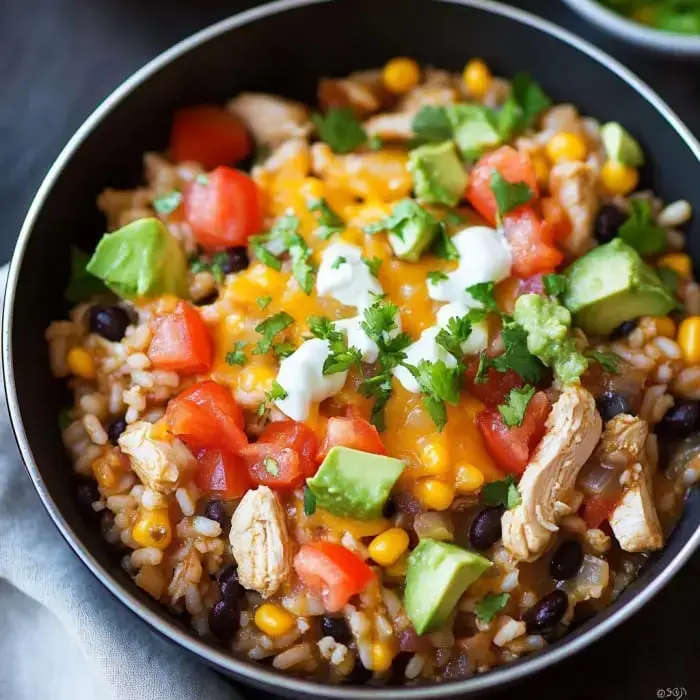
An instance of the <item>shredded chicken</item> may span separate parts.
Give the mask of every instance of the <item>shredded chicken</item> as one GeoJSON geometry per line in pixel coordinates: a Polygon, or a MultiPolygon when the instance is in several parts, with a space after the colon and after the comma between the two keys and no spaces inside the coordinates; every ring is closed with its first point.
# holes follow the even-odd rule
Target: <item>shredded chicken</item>
{"type": "Polygon", "coordinates": [[[366,81],[355,79],[351,77],[342,79],[333,79],[325,78],[320,81],[318,91],[318,100],[321,107],[324,111],[335,108],[350,108],[358,118],[362,119],[378,111],[381,106],[381,82],[378,86],[366,81]]]}
{"type": "Polygon", "coordinates": [[[533,561],[545,551],[562,517],[572,510],[568,503],[572,495],[576,478],[581,467],[591,455],[601,435],[602,423],[591,394],[579,386],[566,387],[554,405],[546,425],[547,432],[537,447],[518,485],[523,502],[515,508],[505,512],[502,519],[503,543],[518,560],[533,561]]]}
{"type": "Polygon", "coordinates": [[[593,241],[595,218],[598,207],[598,197],[596,189],[596,174],[591,165],[578,161],[560,163],[553,167],[550,174],[549,185],[552,195],[559,203],[566,213],[571,224],[571,231],[562,243],[568,252],[577,256],[585,252],[590,248],[593,241]]]}
{"type": "Polygon", "coordinates": [[[165,494],[169,494],[176,490],[183,475],[195,466],[196,460],[184,444],[176,438],[169,441],[155,439],[152,435],[153,424],[141,421],[129,425],[119,438],[118,443],[123,453],[131,457],[131,466],[143,483],[155,491],[165,494]]]}
{"type": "Polygon", "coordinates": [[[313,127],[309,108],[301,103],[275,96],[263,93],[244,92],[229,102],[227,108],[242,120],[252,133],[258,143],[274,148],[286,140],[296,138],[305,138],[309,136],[313,127]]]}
{"type": "Polygon", "coordinates": [[[598,451],[597,457],[603,462],[622,453],[630,465],[627,473],[630,478],[623,492],[622,498],[609,519],[611,528],[622,549],[629,552],[644,552],[658,550],[663,546],[663,535],[652,498],[651,467],[647,452],[648,425],[643,419],[624,414],[620,414],[607,423],[598,451]]]}
{"type": "Polygon", "coordinates": [[[238,565],[239,581],[245,588],[259,592],[264,599],[275,594],[290,574],[292,553],[291,544],[285,520],[285,514],[276,494],[263,485],[247,492],[233,513],[229,538],[233,555],[238,565]]]}
{"type": "Polygon", "coordinates": [[[413,135],[412,123],[414,117],[413,113],[403,112],[405,113],[382,113],[368,119],[364,124],[365,131],[371,137],[378,137],[386,141],[403,141],[411,139],[413,135]]]}

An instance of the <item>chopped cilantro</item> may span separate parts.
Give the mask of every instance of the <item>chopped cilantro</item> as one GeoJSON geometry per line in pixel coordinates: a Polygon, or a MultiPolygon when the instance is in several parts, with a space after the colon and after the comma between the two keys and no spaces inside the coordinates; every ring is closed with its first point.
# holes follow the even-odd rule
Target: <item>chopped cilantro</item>
{"type": "Polygon", "coordinates": [[[361,123],[351,109],[344,107],[330,109],[325,115],[317,114],[313,115],[313,121],[317,128],[321,140],[327,143],[334,152],[340,154],[350,153],[367,142],[367,135],[361,123]]]}
{"type": "Polygon", "coordinates": [[[327,341],[330,352],[323,365],[323,375],[330,375],[348,370],[351,366],[360,362],[362,353],[356,348],[352,347],[348,348],[345,334],[338,330],[330,319],[324,317],[314,316],[309,318],[310,332],[316,337],[327,341]]]}
{"type": "Polygon", "coordinates": [[[228,261],[228,255],[223,251],[214,254],[208,257],[194,257],[190,259],[189,264],[190,270],[194,275],[202,272],[210,272],[214,277],[217,283],[220,284],[224,281],[225,273],[225,266],[228,261]]]}
{"type": "Polygon", "coordinates": [[[502,372],[512,369],[526,381],[534,384],[538,382],[542,374],[543,366],[540,360],[529,352],[527,345],[527,332],[518,324],[511,320],[507,320],[504,324],[501,335],[505,348],[504,354],[490,360],[487,364],[492,365],[497,371],[502,372]]]}
{"type": "Polygon", "coordinates": [[[431,247],[431,251],[436,257],[447,260],[459,260],[460,257],[459,252],[449,236],[446,228],[444,224],[439,227],[437,235],[431,247]]]}
{"type": "Polygon", "coordinates": [[[432,284],[436,284],[441,281],[449,279],[448,275],[443,272],[439,271],[432,271],[427,273],[427,278],[432,284]]]}
{"type": "Polygon", "coordinates": [[[273,343],[272,348],[273,352],[277,358],[285,358],[291,355],[296,349],[292,343],[286,342],[281,343],[273,343]]]}
{"type": "Polygon", "coordinates": [[[510,593],[488,593],[486,596],[475,604],[474,611],[478,619],[485,623],[490,623],[496,614],[498,612],[504,608],[510,599],[510,593]]]}
{"type": "Polygon", "coordinates": [[[510,182],[504,178],[498,170],[494,169],[490,178],[489,185],[494,196],[499,214],[502,216],[519,207],[529,202],[534,197],[534,193],[527,183],[523,182],[510,182]]]}
{"type": "Polygon", "coordinates": [[[315,231],[314,234],[323,240],[326,240],[335,234],[342,232],[345,227],[342,219],[330,206],[324,198],[320,198],[309,201],[308,205],[309,211],[316,213],[319,226],[315,231]]]}
{"type": "Polygon", "coordinates": [[[374,234],[384,231],[389,231],[403,240],[403,228],[408,224],[413,224],[418,220],[427,227],[437,224],[437,220],[428,210],[424,208],[414,200],[406,198],[401,200],[394,206],[391,214],[383,219],[372,223],[364,227],[364,232],[370,234],[374,234]]]}
{"type": "Polygon", "coordinates": [[[271,390],[268,392],[266,392],[266,400],[271,401],[283,400],[288,398],[288,394],[286,390],[275,380],[273,380],[271,390]]]}
{"type": "Polygon", "coordinates": [[[522,499],[512,475],[508,475],[504,480],[495,481],[486,483],[482,488],[481,497],[482,502],[488,506],[503,506],[510,510],[521,503],[522,499]]]}
{"type": "Polygon", "coordinates": [[[553,102],[536,81],[532,80],[528,73],[522,71],[511,79],[511,94],[501,109],[499,116],[499,125],[504,139],[508,140],[512,135],[533,125],[536,119],[553,102]]]}
{"type": "Polygon", "coordinates": [[[72,245],[71,252],[70,280],[64,294],[66,300],[72,303],[77,303],[90,300],[96,294],[106,291],[106,287],[101,280],[87,272],[86,267],[91,257],[76,247],[72,245]]]}
{"type": "Polygon", "coordinates": [[[246,361],[246,356],[243,351],[247,344],[243,341],[239,341],[234,344],[234,349],[226,354],[225,359],[226,363],[231,366],[238,365],[244,365],[246,361]]]}
{"type": "Polygon", "coordinates": [[[314,274],[313,268],[308,262],[311,256],[311,251],[302,237],[297,233],[289,249],[292,263],[292,274],[299,284],[305,294],[309,295],[313,292],[314,274]]]}
{"type": "Polygon", "coordinates": [[[303,510],[305,515],[309,516],[313,515],[316,511],[316,496],[312,490],[307,486],[304,487],[303,502],[303,510]]]}
{"type": "Polygon", "coordinates": [[[472,285],[466,288],[466,291],[471,295],[473,299],[481,303],[484,309],[500,314],[500,310],[496,301],[493,282],[484,282],[472,285]]]}
{"type": "Polygon", "coordinates": [[[654,223],[651,203],[644,199],[630,200],[630,217],[619,227],[618,236],[642,255],[648,255],[658,253],[664,250],[666,245],[666,231],[654,223]]]}
{"type": "Polygon", "coordinates": [[[377,277],[381,265],[383,261],[381,258],[375,256],[371,258],[362,257],[362,260],[368,268],[373,276],[377,277]]]}
{"type": "Polygon", "coordinates": [[[263,336],[257,343],[255,348],[252,354],[263,354],[268,352],[272,347],[273,341],[276,335],[291,325],[294,321],[293,317],[285,312],[281,312],[263,321],[255,327],[255,331],[263,336]]]}
{"type": "Polygon", "coordinates": [[[270,304],[272,300],[272,296],[266,296],[262,297],[259,297],[255,300],[260,309],[262,310],[266,309],[269,304],[270,304]]]}
{"type": "Polygon", "coordinates": [[[343,256],[338,256],[331,266],[331,269],[337,270],[343,264],[347,262],[347,258],[343,256]]]}
{"type": "Polygon", "coordinates": [[[526,385],[520,388],[514,388],[510,391],[505,403],[497,407],[503,418],[506,425],[510,427],[522,425],[527,407],[535,392],[535,388],[529,385],[526,385]]]}
{"type": "Polygon", "coordinates": [[[458,226],[465,222],[465,218],[459,213],[455,211],[448,211],[444,217],[444,221],[449,225],[458,226]]]}
{"type": "Polygon", "coordinates": [[[585,357],[594,362],[598,363],[604,371],[613,374],[619,374],[620,372],[621,357],[615,353],[611,352],[605,352],[590,350],[584,352],[585,357]]]}
{"type": "Polygon", "coordinates": [[[459,394],[464,368],[461,364],[450,368],[441,360],[432,363],[422,359],[416,367],[404,364],[415,378],[423,395],[423,404],[438,430],[442,430],[447,421],[446,403],[459,404],[459,394]]]}
{"type": "Polygon", "coordinates": [[[374,135],[370,137],[369,136],[368,145],[371,150],[380,150],[384,145],[384,139],[378,135],[374,135]]]}
{"type": "Polygon", "coordinates": [[[249,239],[253,254],[257,259],[268,267],[280,271],[281,269],[281,261],[264,246],[262,242],[258,240],[262,236],[253,236],[249,239]]]}
{"type": "Polygon", "coordinates": [[[568,279],[563,275],[552,273],[543,276],[543,285],[546,292],[551,296],[558,297],[566,292],[568,287],[568,279]]]}
{"type": "Polygon", "coordinates": [[[153,200],[153,208],[158,214],[167,215],[176,210],[180,205],[183,200],[182,192],[174,190],[166,194],[153,200]]]}
{"type": "Polygon", "coordinates": [[[415,115],[412,122],[412,129],[416,139],[420,142],[425,142],[440,143],[452,138],[452,128],[444,107],[436,106],[424,106],[415,115]]]}
{"type": "Polygon", "coordinates": [[[462,358],[464,354],[461,349],[461,345],[468,340],[472,330],[472,322],[469,313],[463,317],[453,317],[449,319],[445,327],[441,328],[436,336],[436,342],[451,354],[458,359],[462,358]]]}
{"type": "Polygon", "coordinates": [[[263,468],[272,476],[277,478],[280,474],[280,470],[279,463],[273,458],[268,456],[263,459],[263,468]]]}

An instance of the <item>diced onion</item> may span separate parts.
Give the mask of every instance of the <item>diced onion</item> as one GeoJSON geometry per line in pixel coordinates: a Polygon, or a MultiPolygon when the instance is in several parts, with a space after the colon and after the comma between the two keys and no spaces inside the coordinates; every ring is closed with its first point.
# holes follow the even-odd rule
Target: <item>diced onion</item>
{"type": "Polygon", "coordinates": [[[620,490],[619,477],[620,471],[609,466],[596,461],[592,461],[585,465],[578,476],[577,485],[577,489],[581,491],[587,496],[596,495],[603,495],[611,497],[618,495],[620,490]]]}
{"type": "Polygon", "coordinates": [[[584,555],[582,564],[575,578],[566,581],[561,587],[568,594],[572,604],[594,598],[600,598],[610,579],[610,571],[608,561],[589,555],[584,555]]]}
{"type": "Polygon", "coordinates": [[[414,521],[413,527],[419,539],[433,539],[441,541],[451,541],[454,537],[453,526],[450,519],[446,514],[435,512],[427,512],[417,515],[414,521]]]}

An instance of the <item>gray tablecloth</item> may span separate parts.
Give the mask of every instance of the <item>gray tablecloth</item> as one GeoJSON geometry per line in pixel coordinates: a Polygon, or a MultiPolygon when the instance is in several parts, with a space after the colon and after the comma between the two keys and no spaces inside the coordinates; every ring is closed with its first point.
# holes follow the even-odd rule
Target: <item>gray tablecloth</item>
{"type": "MultiPolygon", "coordinates": [[[[240,698],[224,679],[158,637],[116,601],[88,571],[65,543],[45,512],[23,467],[9,423],[3,388],[0,404],[0,700],[74,700],[112,698],[119,700],[192,700],[196,699],[217,700],[240,698]]],[[[6,267],[0,270],[0,289],[4,290],[6,267]]]]}

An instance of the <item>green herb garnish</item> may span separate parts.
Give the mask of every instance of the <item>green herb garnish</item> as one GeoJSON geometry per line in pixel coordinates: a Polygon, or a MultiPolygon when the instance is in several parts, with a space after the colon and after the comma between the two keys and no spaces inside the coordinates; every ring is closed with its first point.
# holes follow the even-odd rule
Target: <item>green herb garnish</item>
{"type": "Polygon", "coordinates": [[[361,123],[350,108],[342,107],[330,109],[325,115],[317,114],[313,115],[313,121],[317,128],[320,138],[329,145],[334,152],[340,154],[348,153],[367,143],[368,137],[361,123]]]}
{"type": "Polygon", "coordinates": [[[521,496],[518,490],[512,475],[508,475],[504,480],[495,481],[486,483],[482,488],[481,495],[481,499],[485,506],[503,506],[509,510],[514,508],[522,502],[521,496]]]}
{"type": "Polygon", "coordinates": [[[265,354],[271,350],[275,336],[282,331],[291,325],[294,321],[293,317],[285,312],[281,312],[263,321],[255,327],[255,331],[263,336],[257,343],[255,348],[252,354],[265,354]]]}
{"type": "Polygon", "coordinates": [[[225,359],[226,363],[231,366],[237,365],[241,366],[245,364],[247,358],[243,351],[247,344],[243,341],[239,341],[234,344],[234,349],[226,354],[225,359]]]}
{"type": "Polygon", "coordinates": [[[505,607],[510,599],[510,593],[488,593],[484,598],[476,603],[474,607],[474,611],[478,619],[485,623],[490,623],[496,614],[505,607]]]}
{"type": "Polygon", "coordinates": [[[503,418],[506,425],[510,427],[522,425],[527,407],[531,399],[535,393],[535,388],[529,385],[526,385],[521,388],[514,388],[510,391],[505,403],[497,407],[503,418]]]}

